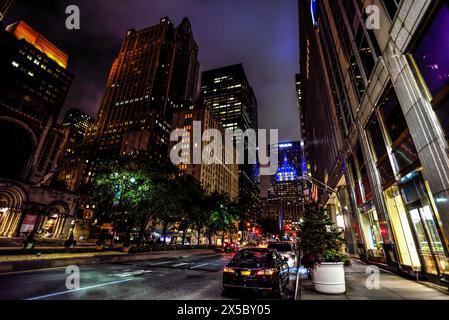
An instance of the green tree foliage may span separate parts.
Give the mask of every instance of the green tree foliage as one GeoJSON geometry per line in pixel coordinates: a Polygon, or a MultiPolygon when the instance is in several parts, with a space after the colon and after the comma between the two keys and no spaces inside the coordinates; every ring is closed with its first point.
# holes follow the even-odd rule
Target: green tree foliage
{"type": "Polygon", "coordinates": [[[324,208],[320,203],[313,202],[306,205],[303,217],[303,221],[300,232],[300,246],[303,257],[302,261],[305,267],[313,267],[315,264],[323,262],[346,262],[347,256],[341,253],[342,246],[344,242],[343,234],[332,221],[324,208]]]}
{"type": "Polygon", "coordinates": [[[100,162],[99,172],[92,184],[89,193],[91,199],[96,206],[95,218],[101,223],[112,223],[116,230],[123,233],[126,239],[130,232],[138,231],[137,244],[141,243],[147,230],[151,227],[151,223],[156,223],[162,225],[162,235],[165,240],[169,231],[176,226],[183,234],[183,245],[188,228],[196,228],[198,240],[202,230],[206,229],[210,239],[212,234],[221,232],[224,239],[225,232],[234,232],[242,208],[237,204],[232,202],[225,196],[218,193],[207,195],[201,185],[191,176],[181,172],[172,164],[153,160],[149,154],[142,153],[129,157],[123,157],[100,162]]]}

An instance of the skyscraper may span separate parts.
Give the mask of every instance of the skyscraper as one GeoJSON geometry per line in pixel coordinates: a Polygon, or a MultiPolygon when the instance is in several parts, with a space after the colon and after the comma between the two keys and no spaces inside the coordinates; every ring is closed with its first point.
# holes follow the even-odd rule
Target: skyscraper
{"type": "Polygon", "coordinates": [[[447,250],[449,231],[448,143],[449,87],[448,34],[439,32],[449,27],[449,4],[445,1],[423,2],[412,0],[405,2],[385,0],[376,2],[381,24],[380,28],[371,28],[367,14],[367,3],[362,1],[315,1],[316,7],[308,1],[299,0],[300,9],[302,92],[312,176],[323,181],[337,192],[322,192],[330,214],[345,228],[348,250],[369,262],[382,263],[396,270],[416,276],[417,270],[422,277],[441,284],[449,278],[449,255],[447,250]],[[415,18],[402,19],[412,12],[420,12],[415,18]]]}
{"type": "MultiPolygon", "coordinates": [[[[181,156],[183,159],[183,163],[179,165],[180,169],[194,177],[198,181],[200,182],[206,192],[210,193],[217,192],[227,195],[232,201],[238,201],[238,179],[239,177],[238,166],[235,162],[231,164],[226,164],[226,152],[233,152],[235,156],[235,150],[225,150],[226,148],[221,149],[222,155],[216,155],[218,163],[210,164],[203,163],[199,164],[192,164],[193,152],[195,151],[203,153],[206,143],[199,146],[196,144],[192,136],[193,132],[194,121],[201,122],[201,134],[206,130],[212,129],[217,130],[222,134],[222,139],[221,143],[225,145],[225,137],[223,127],[212,115],[209,109],[200,105],[196,105],[191,108],[187,108],[176,110],[173,115],[172,126],[173,129],[182,129],[188,131],[191,135],[182,137],[182,143],[190,149],[187,153],[186,149],[181,156]]],[[[176,142],[170,142],[170,152],[177,143],[176,142]]]]}
{"type": "Polygon", "coordinates": [[[74,174],[73,171],[78,166],[78,154],[79,148],[86,136],[87,131],[94,122],[94,119],[87,114],[77,109],[71,109],[66,112],[62,123],[62,127],[64,134],[64,142],[59,162],[59,170],[57,178],[58,181],[65,184],[65,186],[71,190],[74,190],[77,185],[76,181],[81,178],[79,174],[74,174]]]}
{"type": "MultiPolygon", "coordinates": [[[[234,130],[239,129],[244,132],[249,129],[258,130],[257,101],[254,92],[249,83],[242,64],[237,64],[203,72],[201,82],[201,96],[203,103],[211,109],[213,115],[222,125],[226,129],[230,129],[234,130]]],[[[249,164],[245,161],[246,164],[240,165],[239,184],[239,190],[240,198],[250,202],[252,215],[257,216],[260,212],[260,180],[258,174],[258,165],[249,164]]],[[[248,147],[248,143],[245,139],[245,146],[248,147]]]]}
{"type": "Polygon", "coordinates": [[[0,31],[0,50],[1,54],[0,67],[0,114],[6,118],[16,118],[24,123],[23,127],[3,119],[0,126],[2,153],[15,155],[11,157],[0,157],[0,175],[15,179],[30,179],[35,183],[39,182],[54,164],[55,154],[54,149],[61,139],[55,131],[54,126],[62,108],[73,78],[72,74],[67,70],[68,56],[22,20],[0,31]]]}
{"type": "Polygon", "coordinates": [[[279,165],[276,175],[271,177],[270,186],[268,192],[268,211],[271,218],[275,218],[278,222],[278,226],[279,232],[283,230],[284,226],[289,225],[298,225],[301,215],[302,204],[301,191],[302,193],[300,176],[302,171],[301,160],[301,144],[298,140],[291,142],[285,142],[278,145],[279,165]]]}
{"type": "MultiPolygon", "coordinates": [[[[89,131],[82,152],[89,161],[92,170],[85,170],[86,173],[94,171],[95,159],[105,154],[117,155],[141,150],[152,152],[156,158],[166,158],[171,126],[171,117],[173,110],[180,108],[189,101],[195,98],[197,84],[199,65],[197,58],[198,48],[193,36],[189,20],[185,18],[178,27],[174,26],[166,16],[157,25],[138,31],[131,29],[126,34],[119,53],[112,66],[95,123],[89,131]]],[[[86,183],[91,179],[86,176],[86,183]]]]}
{"type": "Polygon", "coordinates": [[[252,88],[249,83],[242,64],[237,64],[203,72],[201,82],[201,92],[205,104],[211,108],[213,114],[223,125],[225,129],[240,129],[244,131],[248,129],[258,129],[257,108],[257,101],[252,88]]]}
{"type": "MultiPolygon", "coordinates": [[[[20,21],[0,30],[0,151],[0,237],[16,237],[21,232],[34,232],[38,235],[44,235],[56,238],[65,237],[73,227],[72,223],[78,196],[75,194],[53,189],[50,185],[64,140],[64,135],[56,123],[72,81],[72,74],[67,70],[68,56],[38,32],[24,22],[20,21]]],[[[2,11],[11,3],[2,2],[2,11]]]]}

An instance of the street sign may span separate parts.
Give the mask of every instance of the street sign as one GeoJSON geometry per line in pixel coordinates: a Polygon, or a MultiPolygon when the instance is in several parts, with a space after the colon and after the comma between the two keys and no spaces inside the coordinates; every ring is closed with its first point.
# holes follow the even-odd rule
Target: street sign
{"type": "Polygon", "coordinates": [[[37,220],[37,215],[33,215],[27,214],[24,219],[23,223],[20,230],[20,233],[25,233],[33,231],[37,220]]]}

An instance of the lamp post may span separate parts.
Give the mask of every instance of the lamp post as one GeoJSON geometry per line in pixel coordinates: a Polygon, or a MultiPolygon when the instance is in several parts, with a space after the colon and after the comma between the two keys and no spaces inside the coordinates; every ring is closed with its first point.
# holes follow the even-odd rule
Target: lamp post
{"type": "MultiPolygon", "coordinates": [[[[113,208],[117,208],[120,204],[121,199],[126,189],[126,184],[128,180],[132,185],[136,184],[136,178],[132,177],[128,179],[128,177],[127,176],[123,176],[123,181],[119,184],[116,187],[116,191],[114,197],[113,204],[113,208]]],[[[118,212],[114,210],[115,211],[113,215],[113,232],[112,239],[110,247],[112,249],[114,248],[116,235],[117,234],[116,227],[117,226],[116,221],[116,216],[118,212]]],[[[116,177],[120,176],[119,175],[118,173],[114,173],[115,178],[116,177]]]]}

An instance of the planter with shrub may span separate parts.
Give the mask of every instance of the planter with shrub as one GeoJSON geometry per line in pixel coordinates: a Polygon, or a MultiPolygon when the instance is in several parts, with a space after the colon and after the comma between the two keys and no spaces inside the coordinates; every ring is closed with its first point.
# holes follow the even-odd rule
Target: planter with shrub
{"type": "Polygon", "coordinates": [[[302,264],[311,271],[314,288],[317,292],[328,294],[342,294],[346,291],[344,267],[350,265],[350,261],[347,255],[342,252],[342,246],[344,242],[343,234],[332,221],[327,214],[323,206],[319,203],[309,203],[306,207],[303,217],[303,221],[300,233],[300,246],[302,257],[302,264]]]}

